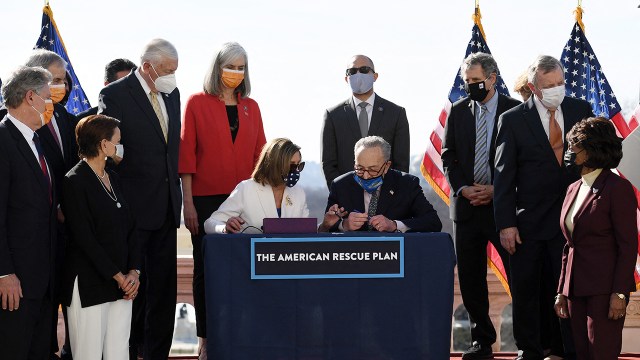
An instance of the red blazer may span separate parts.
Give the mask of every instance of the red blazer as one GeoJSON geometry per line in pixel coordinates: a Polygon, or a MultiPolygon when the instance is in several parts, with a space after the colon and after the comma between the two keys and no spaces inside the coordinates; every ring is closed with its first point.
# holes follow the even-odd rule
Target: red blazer
{"type": "Polygon", "coordinates": [[[569,186],[562,209],[560,223],[561,229],[567,240],[563,253],[561,273],[557,292],[567,296],[588,296],[621,293],[627,294],[636,290],[634,272],[638,250],[638,232],[636,219],[637,201],[631,183],[606,169],[594,181],[592,188],[574,218],[574,232],[570,235],[564,221],[568,211],[577,196],[581,179],[569,186]]]}
{"type": "Polygon", "coordinates": [[[230,194],[239,182],[250,177],[263,146],[266,142],[260,110],[257,103],[249,98],[238,98],[238,109],[239,127],[235,142],[232,141],[226,110],[225,103],[216,97],[203,92],[192,95],[187,102],[182,125],[178,172],[182,174],[193,174],[192,185],[192,192],[194,196],[200,196],[224,194],[230,194]]]}

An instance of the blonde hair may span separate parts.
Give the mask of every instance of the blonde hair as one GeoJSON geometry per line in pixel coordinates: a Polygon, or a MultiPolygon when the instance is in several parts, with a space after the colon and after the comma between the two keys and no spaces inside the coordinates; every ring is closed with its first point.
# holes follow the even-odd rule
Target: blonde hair
{"type": "Polygon", "coordinates": [[[253,180],[263,185],[278,186],[284,184],[283,176],[288,175],[291,159],[301,148],[286,138],[276,138],[266,143],[261,152],[258,162],[255,167],[252,176],[253,180]]]}
{"type": "Polygon", "coordinates": [[[524,101],[527,101],[532,94],[532,92],[528,85],[528,73],[525,71],[518,77],[515,83],[514,87],[514,91],[520,94],[524,101]]]}

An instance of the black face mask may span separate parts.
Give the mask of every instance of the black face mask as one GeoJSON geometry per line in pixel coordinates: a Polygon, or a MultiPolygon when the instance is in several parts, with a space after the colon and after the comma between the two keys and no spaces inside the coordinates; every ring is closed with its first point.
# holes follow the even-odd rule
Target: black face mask
{"type": "MultiPolygon", "coordinates": [[[[563,161],[566,168],[570,173],[580,175],[583,167],[583,164],[576,164],[577,153],[574,152],[569,149],[568,148],[564,155],[563,161]]],[[[580,152],[585,150],[584,149],[580,151],[580,152]]]]}
{"type": "Polygon", "coordinates": [[[490,91],[486,88],[485,80],[480,82],[468,84],[465,89],[469,95],[470,99],[480,102],[485,100],[489,92],[490,91]]]}

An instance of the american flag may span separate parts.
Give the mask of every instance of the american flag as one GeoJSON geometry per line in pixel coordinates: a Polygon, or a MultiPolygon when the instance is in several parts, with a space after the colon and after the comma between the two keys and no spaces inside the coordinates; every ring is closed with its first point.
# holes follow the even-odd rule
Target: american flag
{"type": "Polygon", "coordinates": [[[574,98],[578,98],[589,102],[595,115],[608,118],[613,122],[619,134],[624,138],[630,133],[630,129],[621,112],[621,108],[597,58],[580,25],[576,22],[561,55],[561,60],[564,66],[566,95],[574,98]]]}
{"type": "MultiPolygon", "coordinates": [[[[625,139],[638,124],[635,116],[628,125],[622,114],[620,106],[596,56],[585,35],[582,27],[577,21],[563,50],[561,58],[565,68],[565,81],[566,95],[584,100],[589,102],[595,115],[608,118],[612,121],[618,132],[625,139]]],[[[637,287],[640,287],[640,266],[636,266],[635,276],[637,287]]],[[[640,202],[640,194],[636,189],[636,196],[640,202]]]]}
{"type": "Polygon", "coordinates": [[[68,64],[67,70],[71,76],[73,84],[66,106],[68,112],[75,115],[91,107],[89,102],[83,90],[71,64],[65,47],[53,17],[53,13],[49,5],[45,5],[43,12],[41,32],[34,48],[35,49],[39,48],[49,50],[54,52],[61,56],[68,64]]]}
{"type": "MultiPolygon", "coordinates": [[[[431,134],[427,146],[421,167],[421,172],[426,180],[446,204],[449,205],[449,196],[451,190],[445,176],[441,159],[442,141],[444,137],[444,127],[453,103],[468,96],[464,88],[464,83],[459,66],[453,84],[449,92],[448,98],[443,109],[440,114],[436,127],[431,134]]],[[[478,18],[472,29],[472,34],[471,39],[467,46],[464,58],[466,58],[469,54],[478,52],[491,53],[486,41],[478,18]]],[[[507,291],[508,289],[504,267],[498,253],[490,242],[487,247],[488,263],[507,291]]],[[[496,87],[497,91],[502,94],[509,96],[509,90],[498,72],[496,87]]]]}

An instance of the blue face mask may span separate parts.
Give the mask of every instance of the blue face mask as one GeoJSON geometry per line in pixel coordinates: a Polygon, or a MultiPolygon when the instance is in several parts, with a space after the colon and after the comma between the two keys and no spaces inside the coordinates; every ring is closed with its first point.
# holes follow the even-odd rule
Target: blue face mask
{"type": "Polygon", "coordinates": [[[374,81],[374,77],[373,73],[363,74],[359,72],[349,76],[348,79],[350,85],[353,93],[358,94],[362,94],[366,93],[372,89],[374,81]]]}
{"type": "Polygon", "coordinates": [[[359,185],[366,191],[371,194],[372,193],[376,191],[383,183],[383,179],[382,175],[377,176],[377,177],[366,179],[364,179],[360,177],[354,173],[354,179],[358,185],[359,185]]]}

